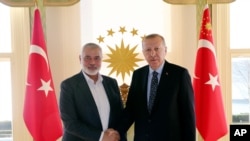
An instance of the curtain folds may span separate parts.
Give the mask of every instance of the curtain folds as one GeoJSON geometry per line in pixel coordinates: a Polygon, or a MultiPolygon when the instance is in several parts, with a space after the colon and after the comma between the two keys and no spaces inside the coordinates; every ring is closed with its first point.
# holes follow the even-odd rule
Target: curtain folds
{"type": "MultiPolygon", "coordinates": [[[[165,2],[171,4],[196,4],[198,0],[162,0],[165,2]]],[[[230,3],[236,1],[234,0],[207,0],[208,4],[213,4],[226,3],[230,3]]]]}
{"type": "MultiPolygon", "coordinates": [[[[14,7],[29,7],[34,6],[37,0],[0,0],[0,2],[6,5],[14,7]]],[[[80,1],[81,0],[42,0],[44,6],[69,6],[74,4],[80,1]]],[[[165,2],[171,4],[196,4],[198,0],[162,0],[165,2]]],[[[208,4],[223,3],[230,3],[236,1],[234,0],[207,0],[208,4]]]]}
{"type": "MultiPolygon", "coordinates": [[[[39,0],[0,0],[0,2],[6,5],[13,7],[30,7],[35,6],[35,3],[39,0]]],[[[69,6],[74,4],[80,1],[81,0],[42,0],[43,2],[43,6],[69,6]]]]}

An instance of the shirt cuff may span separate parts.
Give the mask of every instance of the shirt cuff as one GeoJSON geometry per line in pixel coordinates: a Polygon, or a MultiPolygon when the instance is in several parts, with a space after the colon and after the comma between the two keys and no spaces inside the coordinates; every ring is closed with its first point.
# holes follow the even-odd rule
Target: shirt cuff
{"type": "Polygon", "coordinates": [[[100,135],[99,141],[103,141],[102,140],[104,134],[104,132],[101,132],[101,137],[100,135]]]}

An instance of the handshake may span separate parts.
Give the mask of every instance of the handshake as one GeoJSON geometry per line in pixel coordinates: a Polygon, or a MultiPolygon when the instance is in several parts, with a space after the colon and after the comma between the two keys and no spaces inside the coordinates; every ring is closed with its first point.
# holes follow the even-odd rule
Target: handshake
{"type": "Polygon", "coordinates": [[[118,132],[118,131],[115,130],[111,128],[110,128],[106,130],[105,129],[103,136],[102,141],[119,141],[120,140],[120,136],[118,132]]]}

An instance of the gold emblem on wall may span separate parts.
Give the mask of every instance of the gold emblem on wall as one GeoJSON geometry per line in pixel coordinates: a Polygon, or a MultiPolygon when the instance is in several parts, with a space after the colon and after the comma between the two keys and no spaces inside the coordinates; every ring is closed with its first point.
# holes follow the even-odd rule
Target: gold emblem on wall
{"type": "Polygon", "coordinates": [[[120,87],[121,94],[124,102],[126,101],[129,85],[125,83],[124,82],[126,75],[126,74],[130,77],[132,72],[139,66],[137,63],[144,60],[144,59],[138,57],[139,53],[135,50],[141,45],[141,41],[144,37],[145,35],[141,36],[138,34],[138,30],[134,28],[128,29],[124,26],[120,26],[118,30],[114,30],[114,28],[108,29],[106,34],[105,36],[101,35],[100,34],[97,38],[98,42],[100,43],[104,43],[107,48],[109,49],[110,53],[107,53],[108,58],[103,60],[105,62],[109,64],[108,67],[110,70],[109,75],[116,73],[116,77],[121,76],[123,81],[123,83],[120,87]]]}

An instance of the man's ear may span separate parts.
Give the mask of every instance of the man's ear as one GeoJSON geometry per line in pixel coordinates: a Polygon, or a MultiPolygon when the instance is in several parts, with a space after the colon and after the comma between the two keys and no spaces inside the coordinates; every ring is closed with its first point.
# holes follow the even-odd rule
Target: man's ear
{"type": "Polygon", "coordinates": [[[81,55],[79,55],[79,60],[81,63],[81,55]]]}

